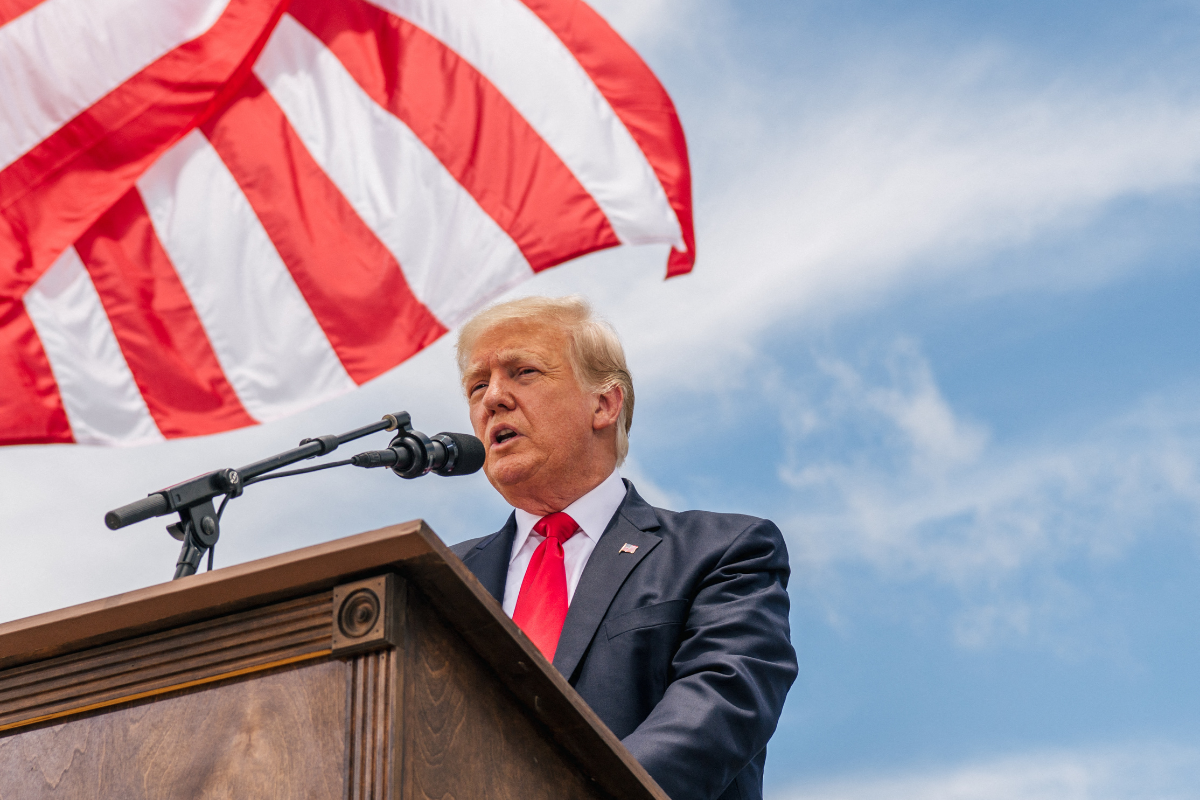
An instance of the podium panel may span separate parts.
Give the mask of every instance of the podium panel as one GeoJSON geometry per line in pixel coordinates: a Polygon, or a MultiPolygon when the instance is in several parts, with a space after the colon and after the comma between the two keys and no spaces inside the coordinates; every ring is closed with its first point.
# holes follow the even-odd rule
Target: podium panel
{"type": "Polygon", "coordinates": [[[345,664],[327,660],[266,673],[254,679],[244,679],[182,692],[96,714],[35,728],[0,740],[0,798],[153,798],[216,797],[341,799],[345,797],[343,774],[346,756],[345,664]]]}
{"type": "Polygon", "coordinates": [[[660,789],[425,524],[416,521],[0,626],[0,798],[343,798],[354,800],[397,798],[653,798],[667,800],[660,789]]]}

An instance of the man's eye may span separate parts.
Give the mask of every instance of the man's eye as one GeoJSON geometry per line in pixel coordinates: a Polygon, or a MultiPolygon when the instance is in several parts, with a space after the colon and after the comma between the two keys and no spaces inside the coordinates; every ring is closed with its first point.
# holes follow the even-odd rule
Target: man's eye
{"type": "Polygon", "coordinates": [[[478,391],[486,388],[487,384],[482,382],[474,385],[469,389],[469,394],[473,395],[478,391]]]}

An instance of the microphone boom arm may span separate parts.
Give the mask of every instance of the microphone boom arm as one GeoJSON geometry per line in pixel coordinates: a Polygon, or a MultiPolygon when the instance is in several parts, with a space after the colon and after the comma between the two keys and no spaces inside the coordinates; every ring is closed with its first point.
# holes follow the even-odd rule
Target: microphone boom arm
{"type": "Polygon", "coordinates": [[[228,500],[240,496],[247,485],[269,473],[294,463],[333,452],[338,446],[377,432],[396,430],[413,435],[410,415],[406,412],[384,415],[382,420],[339,435],[329,435],[305,439],[296,447],[237,469],[223,469],[204,474],[151,494],[142,499],[110,511],[104,516],[108,529],[116,530],[143,520],[178,512],[181,519],[167,527],[169,533],[183,544],[176,566],[175,579],[194,574],[205,551],[215,546],[219,536],[219,515],[211,502],[223,494],[228,500]]]}

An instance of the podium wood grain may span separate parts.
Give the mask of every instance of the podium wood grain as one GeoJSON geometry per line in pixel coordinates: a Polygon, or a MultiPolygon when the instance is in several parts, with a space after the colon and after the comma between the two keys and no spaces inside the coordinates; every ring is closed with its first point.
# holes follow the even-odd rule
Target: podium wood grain
{"type": "Polygon", "coordinates": [[[101,714],[42,727],[0,740],[0,798],[47,798],[81,800],[100,798],[187,798],[213,797],[343,799],[346,664],[328,659],[323,663],[287,668],[265,675],[142,702],[101,714]]]}

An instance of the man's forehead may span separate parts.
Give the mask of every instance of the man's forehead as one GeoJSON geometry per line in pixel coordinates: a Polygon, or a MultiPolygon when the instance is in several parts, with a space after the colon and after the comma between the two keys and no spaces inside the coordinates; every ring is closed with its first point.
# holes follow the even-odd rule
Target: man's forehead
{"type": "Polygon", "coordinates": [[[516,362],[535,360],[542,361],[553,356],[553,352],[547,352],[541,349],[521,347],[499,349],[491,348],[484,349],[478,348],[474,351],[469,365],[471,369],[478,369],[485,368],[491,363],[510,364],[516,362]]]}
{"type": "Polygon", "coordinates": [[[566,332],[560,326],[546,323],[540,320],[511,320],[504,324],[494,326],[480,334],[470,346],[470,361],[481,359],[489,359],[493,356],[516,357],[534,355],[557,355],[562,352],[566,344],[566,332]]]}
{"type": "Polygon", "coordinates": [[[483,332],[473,343],[467,369],[471,371],[483,368],[492,363],[510,364],[514,362],[526,360],[557,361],[565,355],[566,338],[565,331],[556,326],[540,322],[518,322],[498,326],[483,332]]]}

